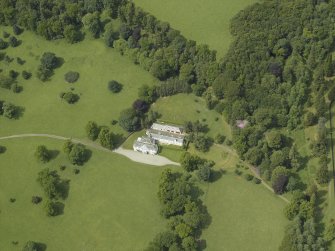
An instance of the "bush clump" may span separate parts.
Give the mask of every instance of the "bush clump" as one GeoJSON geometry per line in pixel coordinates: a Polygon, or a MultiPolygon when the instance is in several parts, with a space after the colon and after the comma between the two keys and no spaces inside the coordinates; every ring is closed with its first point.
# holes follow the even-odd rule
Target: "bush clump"
{"type": "Polygon", "coordinates": [[[78,72],[70,71],[68,72],[64,75],[65,81],[69,83],[73,83],[77,81],[78,80],[80,75],[79,74],[78,72]]]}
{"type": "Polygon", "coordinates": [[[114,80],[113,80],[109,82],[108,85],[108,89],[113,93],[119,93],[122,89],[122,84],[121,84],[118,82],[114,80]]]}
{"type": "Polygon", "coordinates": [[[32,203],[34,204],[38,204],[42,201],[42,197],[38,196],[32,196],[32,203]]]}
{"type": "Polygon", "coordinates": [[[7,48],[8,47],[8,43],[2,39],[0,37],[0,50],[3,50],[7,48]]]}
{"type": "Polygon", "coordinates": [[[72,104],[76,103],[80,98],[79,95],[76,94],[72,92],[65,92],[67,93],[62,93],[60,94],[61,98],[63,98],[67,103],[72,104]]]}
{"type": "Polygon", "coordinates": [[[261,180],[259,178],[255,177],[254,176],[253,181],[255,184],[260,184],[261,182],[261,180]]]}
{"type": "Polygon", "coordinates": [[[14,83],[16,84],[14,84],[11,86],[11,90],[15,93],[20,93],[23,89],[23,87],[18,85],[19,84],[14,83]]]}
{"type": "Polygon", "coordinates": [[[21,74],[24,79],[27,80],[30,78],[31,78],[32,74],[33,73],[28,72],[24,70],[23,70],[21,74]]]}
{"type": "Polygon", "coordinates": [[[244,178],[248,181],[249,181],[253,180],[254,176],[247,173],[247,174],[244,175],[244,178]]]}

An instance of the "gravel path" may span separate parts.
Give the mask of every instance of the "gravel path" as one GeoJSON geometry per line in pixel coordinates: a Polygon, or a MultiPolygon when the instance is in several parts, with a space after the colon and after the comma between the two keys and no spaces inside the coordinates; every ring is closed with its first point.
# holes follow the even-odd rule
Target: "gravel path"
{"type": "Polygon", "coordinates": [[[79,143],[84,145],[95,149],[98,150],[106,152],[113,152],[124,156],[135,162],[142,163],[150,165],[158,166],[171,165],[177,165],[179,166],[181,164],[171,161],[165,157],[156,155],[149,155],[129,150],[124,149],[121,147],[113,151],[112,151],[101,146],[95,143],[90,141],[82,140],[55,135],[49,134],[20,134],[18,135],[14,135],[2,137],[0,137],[0,140],[20,138],[35,137],[42,137],[55,139],[62,140],[67,140],[71,139],[74,143],[79,143]]]}

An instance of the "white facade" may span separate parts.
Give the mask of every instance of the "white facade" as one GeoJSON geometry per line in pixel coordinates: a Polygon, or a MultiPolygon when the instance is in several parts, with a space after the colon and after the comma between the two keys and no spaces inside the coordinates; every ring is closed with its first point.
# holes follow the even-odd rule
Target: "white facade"
{"type": "Polygon", "coordinates": [[[147,154],[156,155],[158,152],[158,147],[156,144],[154,139],[147,137],[140,137],[134,142],[133,147],[134,151],[135,151],[147,154]]]}

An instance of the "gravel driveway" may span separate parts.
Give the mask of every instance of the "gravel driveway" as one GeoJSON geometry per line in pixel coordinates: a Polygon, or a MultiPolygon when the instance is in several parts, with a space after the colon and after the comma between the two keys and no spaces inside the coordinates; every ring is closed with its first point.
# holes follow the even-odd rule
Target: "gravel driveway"
{"type": "MultiPolygon", "coordinates": [[[[128,150],[124,149],[121,147],[113,151],[112,151],[108,149],[104,148],[96,143],[83,140],[75,139],[72,138],[71,140],[76,143],[80,143],[89,147],[95,148],[95,149],[107,152],[113,152],[124,156],[135,162],[142,163],[150,165],[158,166],[171,165],[177,165],[179,166],[180,164],[169,160],[168,158],[162,156],[146,154],[141,153],[133,151],[134,150],[128,150]]],[[[2,137],[0,137],[0,140],[11,139],[16,138],[39,137],[43,137],[56,139],[61,140],[67,140],[71,138],[69,138],[61,136],[48,134],[21,134],[17,135],[14,135],[2,137]]]]}

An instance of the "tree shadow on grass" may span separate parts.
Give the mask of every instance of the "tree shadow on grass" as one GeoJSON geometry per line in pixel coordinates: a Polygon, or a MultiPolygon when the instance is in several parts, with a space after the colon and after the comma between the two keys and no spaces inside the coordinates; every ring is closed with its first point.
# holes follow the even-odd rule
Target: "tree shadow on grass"
{"type": "Polygon", "coordinates": [[[37,248],[37,251],[46,251],[47,247],[47,245],[46,244],[37,242],[36,244],[37,248]]]}
{"type": "Polygon", "coordinates": [[[59,190],[61,194],[62,199],[64,199],[64,200],[68,197],[70,188],[70,180],[62,180],[58,185],[59,190]]]}
{"type": "Polygon", "coordinates": [[[122,134],[114,134],[115,147],[113,148],[117,148],[121,146],[126,139],[122,134]]]}
{"type": "Polygon", "coordinates": [[[199,240],[198,245],[199,243],[198,247],[199,245],[199,250],[201,251],[206,249],[207,247],[207,245],[206,240],[202,239],[203,240],[199,240]]]}
{"type": "Polygon", "coordinates": [[[327,191],[323,190],[319,190],[317,193],[316,198],[316,202],[315,217],[315,221],[317,225],[316,230],[319,234],[321,234],[323,233],[325,229],[325,225],[323,221],[322,223],[323,217],[324,215],[323,214],[321,205],[326,201],[327,197],[327,191]]]}
{"type": "Polygon", "coordinates": [[[7,149],[5,146],[1,146],[0,144],[0,154],[4,153],[8,150],[7,149]]]}
{"type": "Polygon", "coordinates": [[[84,163],[88,162],[92,156],[92,151],[89,149],[85,149],[85,159],[84,163]]]}
{"type": "Polygon", "coordinates": [[[226,171],[222,169],[218,169],[220,170],[212,170],[210,178],[210,183],[213,183],[219,180],[223,175],[224,173],[225,175],[226,171]]]}
{"type": "Polygon", "coordinates": [[[64,214],[64,210],[65,206],[64,203],[57,201],[53,204],[56,214],[54,215],[57,216],[64,214]]]}
{"type": "Polygon", "coordinates": [[[50,158],[50,160],[56,159],[60,152],[59,150],[49,150],[50,158]]]}
{"type": "Polygon", "coordinates": [[[297,171],[298,171],[302,170],[306,168],[309,160],[310,158],[307,156],[301,156],[298,161],[300,165],[297,171]]]}
{"type": "Polygon", "coordinates": [[[23,117],[23,116],[25,109],[25,108],[20,106],[16,106],[15,112],[13,118],[17,120],[18,119],[22,117],[23,117]]]}
{"type": "Polygon", "coordinates": [[[61,57],[57,57],[57,63],[55,67],[55,69],[60,68],[65,62],[65,60],[61,57]]]}

